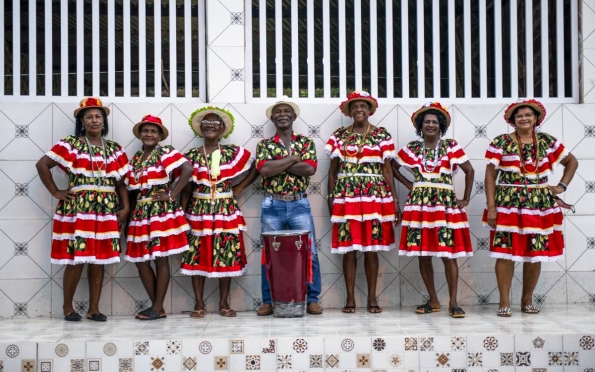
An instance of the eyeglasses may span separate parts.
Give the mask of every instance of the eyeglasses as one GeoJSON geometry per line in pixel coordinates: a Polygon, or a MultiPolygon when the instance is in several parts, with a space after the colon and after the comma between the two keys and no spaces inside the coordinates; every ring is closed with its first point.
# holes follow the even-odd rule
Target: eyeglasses
{"type": "Polygon", "coordinates": [[[201,123],[202,125],[209,126],[218,126],[222,123],[219,121],[214,120],[216,121],[203,120],[201,123]]]}

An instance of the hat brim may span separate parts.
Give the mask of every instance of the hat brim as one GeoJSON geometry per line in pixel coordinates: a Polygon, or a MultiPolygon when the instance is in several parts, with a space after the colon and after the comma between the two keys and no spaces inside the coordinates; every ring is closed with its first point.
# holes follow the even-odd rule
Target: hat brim
{"type": "Polygon", "coordinates": [[[525,101],[521,102],[517,102],[510,105],[507,108],[504,115],[505,119],[510,125],[514,126],[514,121],[512,117],[513,112],[518,108],[523,107],[530,107],[537,111],[539,114],[535,125],[536,127],[541,125],[545,119],[546,113],[545,107],[539,102],[535,101],[525,101]]]}
{"type": "Polygon", "coordinates": [[[292,102],[282,101],[284,102],[277,102],[267,108],[266,113],[266,115],[267,119],[271,119],[272,114],[273,110],[276,106],[284,104],[290,106],[293,110],[297,118],[300,114],[300,109],[298,105],[296,103],[292,102]]]}
{"type": "Polygon", "coordinates": [[[378,106],[376,101],[371,98],[361,97],[362,98],[357,98],[349,100],[342,102],[340,108],[343,114],[348,117],[351,117],[349,107],[352,102],[359,101],[364,101],[369,103],[371,107],[369,115],[373,115],[376,111],[378,106]]]}
{"type": "Polygon", "coordinates": [[[75,109],[74,113],[74,117],[78,117],[78,114],[83,110],[89,109],[92,108],[96,108],[101,109],[105,112],[106,116],[110,114],[110,110],[108,107],[104,106],[88,106],[84,107],[75,109]]]}
{"type": "Polygon", "coordinates": [[[156,126],[160,128],[162,132],[163,136],[162,136],[161,140],[165,140],[169,135],[169,133],[168,129],[164,126],[153,122],[147,121],[142,121],[140,122],[135,124],[132,130],[134,135],[137,139],[140,139],[140,134],[141,126],[144,124],[151,124],[156,126]]]}
{"type": "Polygon", "coordinates": [[[228,136],[233,127],[233,122],[231,118],[228,114],[223,111],[216,109],[207,109],[199,112],[192,117],[192,128],[198,137],[204,138],[200,125],[202,121],[206,116],[210,114],[214,114],[218,116],[224,121],[225,128],[221,136],[224,138],[228,136]]]}
{"type": "Polygon", "coordinates": [[[451,122],[451,118],[449,114],[443,110],[439,108],[435,107],[422,107],[413,114],[411,119],[412,121],[413,126],[415,127],[416,125],[415,121],[418,116],[428,111],[432,110],[436,111],[440,113],[445,117],[447,129],[450,126],[451,122]]]}

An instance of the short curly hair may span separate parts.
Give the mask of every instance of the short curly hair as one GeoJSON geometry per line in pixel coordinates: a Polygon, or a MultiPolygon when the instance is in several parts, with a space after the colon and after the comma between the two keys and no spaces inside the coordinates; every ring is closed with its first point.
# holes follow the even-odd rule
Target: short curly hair
{"type": "Polygon", "coordinates": [[[429,114],[433,114],[437,116],[439,122],[440,130],[440,137],[444,136],[448,128],[445,115],[438,110],[431,109],[422,113],[415,118],[415,122],[416,134],[420,137],[422,137],[422,129],[423,123],[425,116],[429,114]]]}

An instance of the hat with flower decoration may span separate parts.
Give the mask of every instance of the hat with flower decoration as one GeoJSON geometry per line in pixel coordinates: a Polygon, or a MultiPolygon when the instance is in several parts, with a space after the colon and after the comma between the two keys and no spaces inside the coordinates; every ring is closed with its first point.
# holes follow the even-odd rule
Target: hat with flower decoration
{"type": "Polygon", "coordinates": [[[541,125],[545,118],[546,114],[546,110],[542,103],[534,99],[527,99],[525,100],[520,100],[509,105],[506,109],[504,115],[505,120],[511,125],[514,126],[514,119],[512,116],[514,112],[517,108],[524,107],[530,107],[538,112],[536,123],[536,127],[541,125]]]}
{"type": "Polygon", "coordinates": [[[83,98],[80,102],[80,107],[74,110],[74,117],[77,117],[80,111],[85,109],[92,108],[97,108],[102,109],[105,113],[107,115],[111,114],[110,113],[109,107],[103,106],[101,99],[94,97],[86,97],[88,98],[83,98]]]}
{"type": "Polygon", "coordinates": [[[359,100],[361,101],[365,101],[369,103],[371,107],[369,115],[373,115],[378,107],[378,103],[376,99],[371,96],[368,92],[362,91],[353,91],[348,95],[347,100],[343,101],[339,106],[344,115],[350,117],[350,111],[349,106],[351,102],[359,100]]]}
{"type": "Polygon", "coordinates": [[[214,106],[208,106],[199,109],[193,112],[190,116],[188,122],[190,126],[197,136],[203,138],[204,136],[201,129],[201,123],[206,116],[210,114],[214,114],[220,117],[223,122],[225,126],[222,136],[223,138],[227,138],[233,132],[235,120],[231,112],[222,108],[214,106]]]}
{"type": "Polygon", "coordinates": [[[268,107],[265,113],[268,119],[271,119],[272,113],[274,108],[279,105],[284,104],[290,106],[293,110],[297,118],[300,114],[300,109],[298,105],[294,102],[290,100],[291,99],[287,96],[282,96],[280,101],[275,102],[275,103],[268,107]]]}
{"type": "Polygon", "coordinates": [[[414,112],[411,118],[411,120],[414,126],[416,125],[415,121],[417,117],[427,111],[434,110],[439,112],[444,115],[446,122],[446,126],[449,127],[451,122],[451,117],[446,107],[438,102],[429,102],[424,104],[421,108],[414,112]]]}
{"type": "Polygon", "coordinates": [[[169,134],[168,129],[163,125],[162,121],[159,117],[152,115],[145,115],[141,120],[141,121],[135,124],[132,130],[135,137],[140,139],[140,132],[142,124],[152,124],[157,126],[161,129],[162,135],[161,140],[165,140],[169,134]]]}

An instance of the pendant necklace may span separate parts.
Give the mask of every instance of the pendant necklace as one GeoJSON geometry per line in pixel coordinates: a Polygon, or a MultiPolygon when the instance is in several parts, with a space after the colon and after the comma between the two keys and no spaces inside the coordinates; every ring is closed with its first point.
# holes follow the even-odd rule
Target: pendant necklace
{"type": "MultiPolygon", "coordinates": [[[[100,166],[97,165],[97,176],[96,176],[94,164],[95,166],[94,155],[93,151],[96,147],[90,143],[89,137],[85,136],[85,139],[90,157],[91,163],[91,168],[93,183],[97,186],[97,178],[103,179],[101,176],[101,171],[106,169],[107,161],[105,146],[105,143],[103,137],[101,137],[102,154],[103,160],[103,164],[100,166]]],[[[103,180],[99,183],[103,184],[103,180]]]]}
{"type": "Polygon", "coordinates": [[[354,132],[354,125],[352,125],[347,140],[344,140],[344,152],[346,156],[353,157],[355,156],[357,160],[356,159],[356,164],[359,165],[360,157],[358,156],[360,153],[364,144],[370,129],[371,124],[368,121],[366,129],[362,137],[357,146],[357,150],[354,152],[349,152],[347,148],[348,143],[352,136],[354,132]]]}
{"type": "MultiPolygon", "coordinates": [[[[524,185],[527,186],[528,182],[526,174],[532,172],[527,172],[526,168],[524,148],[519,135],[515,130],[515,136],[517,141],[518,153],[520,159],[521,169],[523,180],[524,185]]],[[[537,137],[534,131],[532,136],[533,144],[533,148],[535,151],[535,168],[536,166],[535,172],[537,176],[537,185],[539,185],[539,142],[537,141],[537,137]]],[[[533,163],[533,159],[529,155],[529,164],[533,163]]]]}
{"type": "Polygon", "coordinates": [[[432,162],[428,161],[426,157],[426,147],[425,142],[422,138],[421,143],[422,141],[422,167],[428,172],[433,172],[438,164],[439,160],[438,158],[439,154],[439,150],[441,142],[441,140],[438,140],[434,151],[434,157],[432,162]]]}
{"type": "MultiPolygon", "coordinates": [[[[207,168],[207,172],[209,180],[210,186],[210,203],[213,207],[215,204],[215,199],[216,183],[217,185],[216,179],[212,179],[211,171],[211,167],[209,167],[209,162],[206,151],[206,148],[203,144],[203,152],[205,159],[205,163],[207,168]]],[[[218,149],[221,153],[221,148],[219,142],[218,145],[218,149]]]]}
{"type": "Polygon", "coordinates": [[[144,166],[140,166],[143,164],[142,157],[143,156],[139,157],[139,160],[137,164],[140,167],[134,167],[135,172],[134,173],[135,182],[138,183],[142,175],[146,170],[148,167],[150,161],[153,157],[153,154],[160,149],[160,146],[156,146],[149,155],[144,162],[144,166]]]}

